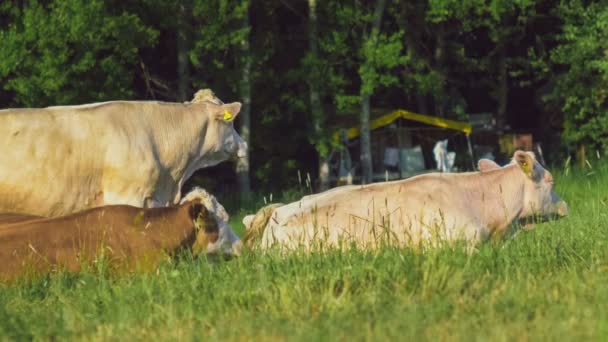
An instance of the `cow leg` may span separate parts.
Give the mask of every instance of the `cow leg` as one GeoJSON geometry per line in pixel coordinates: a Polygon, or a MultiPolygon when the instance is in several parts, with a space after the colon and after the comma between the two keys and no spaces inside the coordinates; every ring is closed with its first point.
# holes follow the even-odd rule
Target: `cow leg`
{"type": "Polygon", "coordinates": [[[478,251],[479,244],[489,239],[490,235],[487,229],[481,225],[477,224],[471,224],[467,226],[465,232],[466,250],[467,254],[471,255],[478,251]]]}

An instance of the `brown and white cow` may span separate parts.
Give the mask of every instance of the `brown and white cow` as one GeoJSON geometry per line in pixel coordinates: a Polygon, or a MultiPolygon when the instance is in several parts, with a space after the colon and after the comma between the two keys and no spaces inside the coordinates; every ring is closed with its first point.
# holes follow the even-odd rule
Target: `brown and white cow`
{"type": "Polygon", "coordinates": [[[195,187],[186,194],[179,203],[182,204],[189,201],[198,200],[206,207],[214,221],[217,223],[219,235],[217,240],[213,241],[209,241],[205,248],[208,253],[217,253],[239,255],[243,244],[240,239],[233,230],[229,223],[229,215],[223,206],[219,203],[215,197],[200,187],[195,187]]]}
{"type": "Polygon", "coordinates": [[[567,216],[568,206],[553,192],[553,177],[537,162],[533,153],[516,151],[509,166],[501,167],[489,160],[479,160],[480,172],[426,174],[403,180],[359,186],[344,186],[318,194],[304,197],[299,201],[284,205],[276,204],[262,209],[255,215],[246,216],[243,221],[248,230],[244,240],[247,245],[259,244],[262,249],[279,246],[291,249],[299,247],[310,248],[314,246],[327,247],[346,246],[373,247],[384,241],[401,245],[436,244],[441,241],[465,240],[470,247],[495,235],[502,235],[519,220],[536,216],[567,216]]]}
{"type": "Polygon", "coordinates": [[[199,188],[197,191],[188,194],[188,199],[178,206],[145,209],[124,205],[114,205],[95,208],[61,217],[49,218],[39,218],[15,215],[9,216],[0,225],[0,280],[11,280],[28,273],[44,273],[59,269],[78,271],[83,267],[103,258],[109,267],[120,271],[147,270],[153,269],[163,257],[173,255],[181,249],[190,249],[195,253],[204,253],[213,254],[226,252],[236,254],[240,251],[241,242],[228,226],[218,224],[215,204],[219,205],[215,199],[199,188]]]}
{"type": "Polygon", "coordinates": [[[234,129],[233,122],[241,108],[240,102],[224,104],[208,90],[197,93],[193,102],[175,103],[152,101],[116,101],[75,106],[0,110],[0,212],[23,213],[48,217],[64,215],[92,207],[114,204],[125,204],[140,207],[156,207],[177,204],[181,197],[180,189],[186,180],[198,169],[215,165],[225,160],[244,156],[248,147],[234,129]]]}

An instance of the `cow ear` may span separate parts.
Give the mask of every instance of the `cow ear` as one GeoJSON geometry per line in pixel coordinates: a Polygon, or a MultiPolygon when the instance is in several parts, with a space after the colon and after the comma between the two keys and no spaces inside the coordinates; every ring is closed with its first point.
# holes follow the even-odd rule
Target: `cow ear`
{"type": "Polygon", "coordinates": [[[247,230],[249,230],[251,226],[251,222],[252,223],[255,216],[256,215],[248,215],[243,218],[242,222],[247,230]]]}
{"type": "Polygon", "coordinates": [[[205,210],[206,212],[206,207],[204,207],[201,203],[195,202],[193,202],[190,207],[189,210],[189,215],[192,220],[197,220],[201,214],[202,213],[204,214],[205,210]]]}
{"type": "Polygon", "coordinates": [[[484,172],[500,168],[500,166],[498,164],[493,161],[489,159],[480,159],[478,162],[478,167],[480,172],[484,172]]]}
{"type": "Polygon", "coordinates": [[[531,152],[527,153],[519,150],[514,153],[513,161],[519,165],[522,170],[528,177],[532,178],[533,174],[535,161],[535,155],[531,152]]]}
{"type": "Polygon", "coordinates": [[[194,96],[191,102],[192,103],[197,103],[210,102],[214,104],[219,105],[223,104],[223,103],[220,99],[215,96],[214,92],[210,89],[202,89],[198,91],[197,91],[194,96]]]}
{"type": "Polygon", "coordinates": [[[221,120],[225,122],[232,122],[237,116],[240,111],[241,107],[241,103],[237,102],[233,102],[235,103],[226,104],[219,106],[216,110],[216,119],[221,120]]]}

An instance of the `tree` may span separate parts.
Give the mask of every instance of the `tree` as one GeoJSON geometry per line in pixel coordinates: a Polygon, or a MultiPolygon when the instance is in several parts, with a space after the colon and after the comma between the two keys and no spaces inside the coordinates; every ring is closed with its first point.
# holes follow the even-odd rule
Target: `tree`
{"type": "Polygon", "coordinates": [[[317,0],[308,0],[308,38],[309,50],[304,60],[304,69],[306,73],[309,88],[310,114],[313,128],[310,141],[314,144],[318,154],[319,164],[318,176],[319,178],[319,190],[323,191],[329,188],[329,164],[328,160],[329,148],[328,136],[325,125],[325,114],[323,110],[321,99],[322,63],[319,57],[317,6],[317,0]]]}
{"type": "Polygon", "coordinates": [[[144,25],[136,14],[125,12],[113,15],[101,0],[65,0],[49,2],[46,6],[33,0],[18,15],[14,16],[11,24],[0,32],[0,77],[4,89],[14,93],[13,103],[18,105],[37,106],[56,104],[70,104],[111,99],[130,98],[134,93],[135,67],[140,49],[153,45],[157,38],[158,31],[144,25]]]}
{"type": "Polygon", "coordinates": [[[220,98],[225,98],[223,94],[234,96],[239,93],[240,82],[235,81],[241,79],[240,59],[242,44],[248,33],[250,28],[244,27],[243,23],[248,12],[249,5],[248,1],[238,0],[193,0],[193,24],[195,28],[192,38],[192,45],[189,56],[196,77],[193,81],[194,86],[198,88],[213,88],[220,98]]]}
{"type": "MultiPolygon", "coordinates": [[[[232,98],[238,98],[242,105],[238,118],[239,128],[241,137],[250,145],[251,77],[252,58],[250,46],[249,0],[194,0],[193,9],[193,16],[196,29],[192,34],[193,47],[190,51],[190,60],[194,68],[195,86],[212,88],[221,99],[232,98]]],[[[247,198],[251,193],[250,180],[250,155],[236,161],[235,169],[241,199],[247,198]]]]}
{"type": "Polygon", "coordinates": [[[361,169],[363,182],[371,182],[372,176],[372,165],[369,136],[369,122],[371,98],[380,87],[388,87],[397,83],[399,79],[395,72],[396,68],[404,64],[407,58],[402,52],[403,48],[402,38],[403,32],[398,30],[388,34],[381,32],[382,19],[385,9],[386,1],[378,1],[372,9],[357,1],[348,3],[332,2],[327,4],[324,9],[326,26],[324,30],[327,34],[319,35],[320,54],[328,66],[324,73],[328,89],[334,96],[334,104],[338,111],[352,111],[359,106],[361,134],[361,169]]]}
{"type": "Polygon", "coordinates": [[[386,0],[378,0],[376,4],[373,16],[373,22],[370,33],[364,39],[363,53],[364,59],[359,71],[362,83],[360,92],[361,100],[360,135],[362,179],[362,183],[371,183],[373,174],[370,135],[370,99],[378,80],[376,55],[375,51],[379,37],[382,18],[386,5],[386,0]]]}
{"type": "MultiPolygon", "coordinates": [[[[240,84],[240,98],[243,104],[240,115],[240,134],[244,141],[249,145],[251,144],[250,134],[251,90],[251,78],[252,56],[250,47],[249,34],[250,30],[249,11],[248,12],[249,4],[247,0],[246,1],[247,10],[243,17],[243,30],[247,33],[242,37],[241,46],[241,50],[240,63],[242,72],[242,76],[240,84]]],[[[237,159],[236,170],[238,179],[239,189],[242,200],[246,200],[250,195],[251,190],[250,181],[250,161],[248,152],[247,156],[237,159]]]]}
{"type": "Polygon", "coordinates": [[[551,59],[558,69],[564,70],[556,77],[555,87],[548,99],[560,103],[565,116],[565,128],[563,138],[567,145],[581,145],[585,144],[593,148],[608,149],[608,1],[573,1],[561,5],[559,9],[560,16],[564,21],[563,30],[560,36],[560,44],[551,53],[551,59]]]}
{"type": "MultiPolygon", "coordinates": [[[[451,0],[430,0],[427,15],[429,21],[436,24],[454,22],[459,25],[451,25],[457,28],[460,40],[467,32],[485,33],[493,46],[485,55],[474,55],[472,63],[466,61],[467,57],[458,55],[456,51],[460,48],[464,49],[463,43],[451,51],[464,65],[477,65],[477,70],[469,70],[473,72],[489,74],[485,81],[492,87],[492,96],[496,102],[495,116],[497,129],[501,133],[506,127],[509,92],[509,75],[518,72],[512,56],[509,52],[524,38],[526,26],[535,15],[535,0],[504,1],[494,0],[469,0],[465,1],[451,0]]],[[[527,68],[520,65],[521,68],[527,68]]]]}
{"type": "Polygon", "coordinates": [[[190,89],[190,73],[188,53],[189,53],[189,41],[192,36],[191,31],[191,27],[192,5],[191,1],[181,1],[175,4],[177,7],[177,26],[175,32],[176,32],[177,64],[178,86],[178,101],[185,101],[191,98],[190,89]]]}

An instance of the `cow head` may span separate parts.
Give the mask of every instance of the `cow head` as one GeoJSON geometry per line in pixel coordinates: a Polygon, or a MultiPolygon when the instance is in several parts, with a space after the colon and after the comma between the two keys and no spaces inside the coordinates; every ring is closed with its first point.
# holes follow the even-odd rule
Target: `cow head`
{"type": "Polygon", "coordinates": [[[565,201],[561,200],[553,190],[554,181],[551,173],[547,170],[537,161],[533,152],[516,151],[512,159],[511,164],[517,165],[524,176],[525,181],[524,190],[524,199],[525,203],[521,217],[539,216],[544,217],[558,216],[561,217],[568,215],[568,207],[565,201]]]}
{"type": "Polygon", "coordinates": [[[229,225],[229,216],[223,206],[219,203],[215,197],[207,192],[203,188],[196,187],[186,194],[179,203],[182,204],[189,202],[191,206],[189,214],[192,221],[197,229],[197,238],[193,248],[194,253],[203,252],[210,254],[222,254],[238,256],[241,252],[242,242],[229,225]]]}
{"type": "Polygon", "coordinates": [[[205,104],[210,115],[210,117],[205,135],[201,153],[204,157],[206,166],[211,166],[226,160],[234,160],[245,157],[248,149],[247,144],[236,131],[234,128],[234,122],[241,108],[241,104],[237,102],[226,104],[220,104],[208,101],[205,104]]]}
{"type": "Polygon", "coordinates": [[[252,247],[261,240],[267,225],[271,218],[274,213],[275,209],[280,207],[284,205],[283,203],[272,203],[260,209],[256,214],[252,215],[248,215],[244,217],[242,221],[246,229],[244,239],[243,237],[244,245],[248,247],[252,247]]]}
{"type": "Polygon", "coordinates": [[[190,204],[188,213],[196,231],[196,238],[192,248],[193,252],[197,254],[202,252],[206,253],[209,245],[215,244],[219,238],[219,228],[217,223],[208,210],[203,204],[197,201],[195,201],[190,204]]]}

